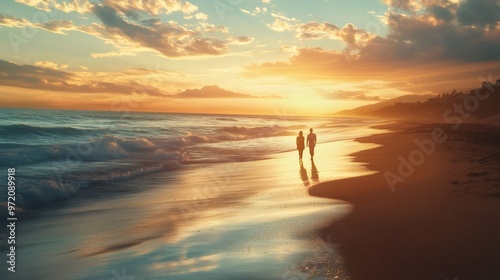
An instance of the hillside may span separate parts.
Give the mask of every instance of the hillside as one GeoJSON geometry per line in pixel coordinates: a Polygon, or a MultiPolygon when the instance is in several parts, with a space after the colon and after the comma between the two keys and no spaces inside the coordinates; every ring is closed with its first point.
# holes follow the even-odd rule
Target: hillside
{"type": "Polygon", "coordinates": [[[483,82],[481,86],[466,93],[454,91],[450,93],[444,93],[434,97],[425,96],[425,100],[413,101],[403,101],[409,96],[403,96],[401,100],[394,99],[367,106],[360,107],[352,110],[339,112],[339,114],[377,117],[392,118],[408,118],[431,119],[439,119],[451,122],[458,121],[457,118],[468,118],[483,119],[495,116],[500,115],[500,79],[494,83],[490,82],[483,82]],[[389,101],[388,105],[382,104],[389,101]]]}
{"type": "Polygon", "coordinates": [[[369,115],[373,112],[382,108],[395,105],[396,103],[401,102],[407,103],[410,102],[422,102],[428,99],[436,97],[435,95],[414,95],[408,94],[410,95],[405,95],[391,99],[382,101],[377,103],[363,106],[353,109],[340,111],[334,114],[338,115],[349,116],[369,115]]]}

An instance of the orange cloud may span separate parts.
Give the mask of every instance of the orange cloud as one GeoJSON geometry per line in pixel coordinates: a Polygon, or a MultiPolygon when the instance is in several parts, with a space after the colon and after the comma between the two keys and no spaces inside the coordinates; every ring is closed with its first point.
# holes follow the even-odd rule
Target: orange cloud
{"type": "Polygon", "coordinates": [[[28,20],[12,16],[5,14],[0,14],[0,26],[13,27],[17,28],[28,27],[32,27],[46,30],[54,33],[65,34],[64,30],[77,30],[76,26],[74,26],[72,22],[67,20],[50,21],[43,23],[33,23],[28,20]]]}
{"type": "Polygon", "coordinates": [[[296,37],[303,40],[314,39],[341,39],[348,47],[342,51],[310,47],[288,48],[293,51],[287,62],[280,61],[246,65],[246,76],[278,76],[304,80],[330,80],[334,82],[347,82],[382,81],[392,88],[414,92],[431,91],[438,92],[455,88],[466,89],[476,85],[481,80],[478,76],[497,75],[500,70],[500,24],[498,20],[498,5],[493,5],[494,0],[479,0],[475,2],[468,0],[460,2],[447,0],[415,1],[385,1],[395,9],[387,12],[384,19],[390,31],[385,37],[376,36],[350,24],[340,28],[334,24],[311,22],[295,25],[296,37]],[[472,13],[467,13],[466,8],[471,9],[472,13]]]}
{"type": "Polygon", "coordinates": [[[105,0],[104,3],[125,14],[132,15],[130,14],[141,12],[147,12],[152,15],[156,16],[160,14],[165,14],[167,15],[173,12],[181,12],[185,14],[191,14],[197,11],[198,7],[187,1],[175,0],[164,0],[160,1],[142,0],[131,1],[113,0],[105,0]]]}
{"type": "Polygon", "coordinates": [[[81,14],[89,12],[93,4],[91,2],[83,0],[75,0],[69,1],[59,2],[55,0],[17,0],[15,1],[35,8],[46,12],[50,12],[55,9],[62,11],[66,13],[73,12],[81,13],[81,14]]]}
{"type": "MultiPolygon", "coordinates": [[[[172,99],[205,98],[260,98],[257,96],[234,92],[219,87],[215,85],[205,86],[200,89],[187,89],[176,94],[170,94],[179,87],[184,88],[194,85],[183,74],[140,68],[135,68],[117,72],[67,71],[68,65],[47,61],[38,61],[33,65],[20,65],[0,59],[0,81],[2,86],[31,89],[42,91],[70,93],[98,93],[126,95],[138,94],[172,99]]],[[[280,98],[277,96],[272,96],[268,98],[280,98]]]]}
{"type": "Polygon", "coordinates": [[[23,19],[12,16],[5,14],[0,13],[0,24],[1,26],[12,27],[22,27],[32,24],[27,20],[23,19]]]}
{"type": "Polygon", "coordinates": [[[189,89],[179,93],[171,97],[182,98],[257,98],[256,96],[245,94],[237,93],[223,89],[215,85],[210,86],[206,86],[199,89],[189,89]]]}
{"type": "Polygon", "coordinates": [[[60,70],[68,67],[65,65],[57,65],[56,63],[47,61],[40,61],[33,65],[19,65],[8,61],[0,60],[0,82],[3,86],[32,89],[54,92],[77,93],[112,93],[124,95],[136,94],[140,94],[152,96],[168,96],[168,89],[173,90],[177,87],[184,87],[192,85],[182,74],[166,72],[157,70],[141,69],[131,69],[119,72],[95,72],[83,71],[73,72],[60,70]]]}
{"type": "Polygon", "coordinates": [[[423,91],[446,91],[453,88],[466,89],[479,83],[478,75],[486,76],[492,73],[496,75],[500,70],[500,64],[496,62],[475,62],[465,63],[448,60],[435,62],[425,62],[415,59],[410,59],[399,61],[368,61],[353,57],[346,53],[335,51],[330,51],[319,48],[302,48],[297,50],[297,54],[290,57],[288,62],[273,62],[247,65],[245,74],[250,77],[273,76],[280,76],[302,81],[319,80],[330,80],[334,82],[353,82],[384,81],[388,87],[419,93],[423,91]]]}
{"type": "Polygon", "coordinates": [[[337,91],[326,94],[323,94],[324,98],[329,99],[334,99],[336,100],[341,99],[354,100],[367,101],[379,101],[384,100],[378,96],[370,96],[365,94],[364,91],[355,90],[351,91],[347,90],[339,90],[337,91]]]}
{"type": "Polygon", "coordinates": [[[364,45],[369,39],[375,37],[364,30],[357,28],[351,24],[347,24],[342,28],[330,23],[326,22],[322,23],[314,22],[310,22],[300,25],[296,29],[297,33],[296,37],[302,40],[319,39],[335,39],[344,41],[347,45],[352,47],[356,47],[364,45]]]}
{"type": "MultiPolygon", "coordinates": [[[[173,12],[181,12],[186,14],[190,14],[198,10],[198,7],[187,1],[177,0],[141,0],[131,1],[109,0],[102,1],[107,5],[111,6],[124,14],[133,15],[142,12],[147,12],[153,15],[165,14],[167,15],[173,12]]],[[[84,14],[92,11],[93,3],[85,0],[74,0],[61,2],[56,0],[17,0],[15,1],[50,13],[53,9],[61,10],[67,13],[74,12],[84,14]]]]}
{"type": "Polygon", "coordinates": [[[56,69],[64,69],[68,68],[68,65],[66,64],[59,65],[59,64],[49,61],[37,61],[36,63],[35,61],[35,66],[43,67],[47,68],[56,69]]]}

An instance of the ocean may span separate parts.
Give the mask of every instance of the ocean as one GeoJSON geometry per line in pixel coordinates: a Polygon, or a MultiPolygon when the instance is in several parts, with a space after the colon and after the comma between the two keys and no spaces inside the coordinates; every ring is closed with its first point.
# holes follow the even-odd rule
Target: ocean
{"type": "MultiPolygon", "coordinates": [[[[349,205],[308,196],[306,188],[320,181],[369,173],[363,166],[349,162],[348,154],[362,147],[352,139],[371,133],[368,128],[374,121],[351,118],[190,114],[17,109],[0,109],[0,169],[16,168],[16,209],[21,221],[17,232],[22,241],[17,256],[26,267],[12,279],[26,279],[35,275],[38,279],[119,279],[126,268],[138,279],[301,279],[297,273],[311,273],[297,268],[306,255],[311,255],[310,244],[317,239],[312,234],[318,223],[337,213],[345,215],[349,205]],[[300,130],[306,134],[311,127],[318,136],[318,160],[299,164],[295,149],[295,138],[300,130]],[[309,234],[303,233],[305,225],[309,234]]],[[[7,214],[7,191],[1,191],[1,216],[3,220],[7,214]]],[[[0,182],[6,187],[8,176],[2,176],[0,182]]]]}
{"type": "Polygon", "coordinates": [[[0,168],[15,168],[20,175],[18,184],[24,186],[18,190],[18,206],[22,209],[31,210],[67,198],[77,195],[79,190],[97,184],[124,180],[159,172],[174,172],[186,165],[200,163],[214,163],[255,160],[265,158],[268,154],[295,150],[295,137],[301,129],[307,135],[309,127],[313,127],[328,138],[319,137],[319,143],[343,139],[351,135],[337,134],[352,126],[360,126],[360,119],[342,119],[276,116],[251,116],[117,112],[37,110],[27,109],[0,109],[0,168]]]}

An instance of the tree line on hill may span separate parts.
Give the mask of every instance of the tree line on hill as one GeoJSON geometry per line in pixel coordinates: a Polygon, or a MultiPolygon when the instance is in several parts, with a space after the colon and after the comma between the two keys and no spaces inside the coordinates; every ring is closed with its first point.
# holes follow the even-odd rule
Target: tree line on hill
{"type": "MultiPolygon", "coordinates": [[[[481,119],[490,117],[500,115],[500,78],[495,83],[484,81],[480,87],[471,90],[467,93],[461,92],[454,90],[450,93],[442,93],[435,97],[429,98],[425,101],[415,102],[408,102],[398,101],[391,105],[369,111],[362,111],[363,115],[388,118],[396,118],[441,119],[446,118],[450,112],[471,118],[481,119]]],[[[356,108],[352,112],[356,112],[356,108]]]]}

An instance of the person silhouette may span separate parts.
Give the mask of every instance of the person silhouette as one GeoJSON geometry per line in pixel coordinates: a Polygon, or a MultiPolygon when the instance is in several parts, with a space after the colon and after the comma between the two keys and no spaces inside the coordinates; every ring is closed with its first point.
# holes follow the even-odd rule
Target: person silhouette
{"type": "Polygon", "coordinates": [[[302,158],[303,152],[305,148],[304,141],[305,137],[304,139],[303,132],[301,131],[300,130],[299,135],[296,139],[296,143],[297,149],[299,153],[299,160],[303,159],[302,158]]]}
{"type": "Polygon", "coordinates": [[[311,156],[311,160],[313,159],[314,155],[314,151],[317,141],[317,139],[316,134],[313,133],[313,129],[311,127],[310,131],[310,135],[309,133],[307,137],[307,142],[306,146],[309,147],[309,151],[311,156]]]}

